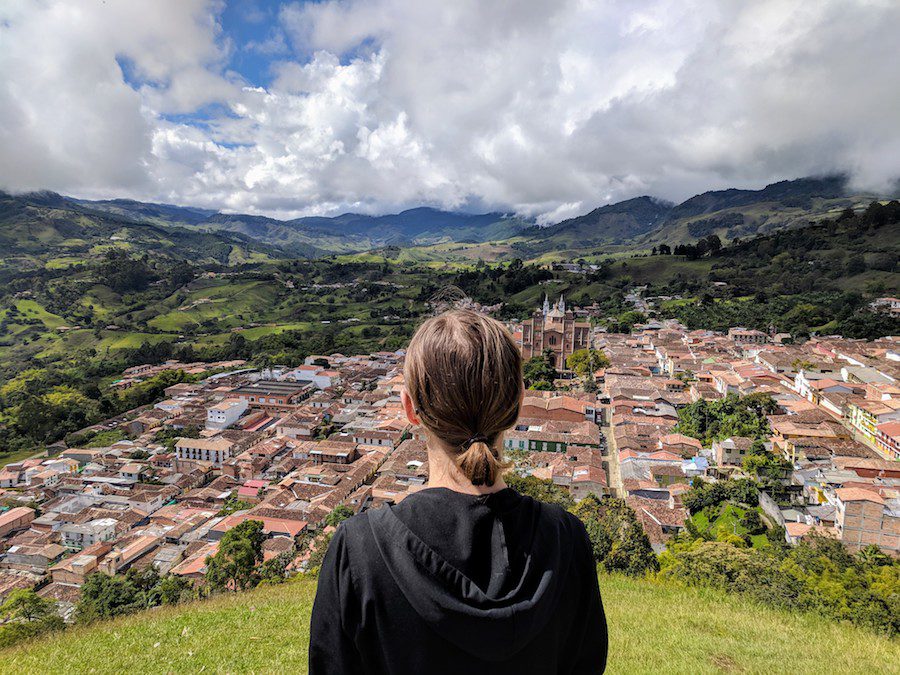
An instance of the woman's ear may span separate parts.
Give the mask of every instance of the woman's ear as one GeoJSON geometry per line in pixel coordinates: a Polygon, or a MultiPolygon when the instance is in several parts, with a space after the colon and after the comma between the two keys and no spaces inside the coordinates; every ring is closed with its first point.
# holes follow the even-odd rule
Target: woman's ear
{"type": "Polygon", "coordinates": [[[408,421],[412,424],[417,426],[421,424],[421,423],[416,413],[415,407],[411,398],[404,387],[401,391],[401,402],[405,411],[408,421]]]}

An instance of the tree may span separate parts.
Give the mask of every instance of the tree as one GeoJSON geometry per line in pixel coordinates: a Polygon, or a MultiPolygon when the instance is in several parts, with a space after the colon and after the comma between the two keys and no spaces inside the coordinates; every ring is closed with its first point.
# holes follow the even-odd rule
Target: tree
{"type": "Polygon", "coordinates": [[[294,558],[295,554],[295,550],[288,550],[277,555],[273,558],[265,562],[260,566],[259,575],[261,583],[266,583],[270,584],[279,583],[285,580],[288,575],[288,568],[294,558]]]}
{"type": "Polygon", "coordinates": [[[872,567],[877,567],[891,565],[893,560],[890,556],[882,552],[880,548],[874,544],[870,544],[857,552],[857,557],[862,565],[872,567]]]}
{"type": "Polygon", "coordinates": [[[206,579],[213,590],[242,590],[255,586],[259,579],[256,568],[262,561],[263,523],[257,520],[246,520],[226,532],[221,539],[217,553],[213,556],[207,559],[206,579]]]}
{"type": "Polygon", "coordinates": [[[6,600],[0,607],[0,616],[5,621],[0,627],[0,648],[4,648],[25,640],[47,632],[61,630],[65,627],[65,623],[56,611],[55,603],[40,597],[31,589],[17,589],[11,593],[6,600]]]}
{"type": "Polygon", "coordinates": [[[584,524],[590,539],[595,560],[607,571],[617,571],[633,576],[641,576],[659,569],[658,560],[644,531],[634,512],[622,498],[607,498],[602,500],[595,495],[590,494],[570,510],[584,524]]]}
{"type": "Polygon", "coordinates": [[[744,479],[721,481],[710,483],[695,479],[691,489],[682,496],[682,503],[693,515],[706,508],[715,507],[726,501],[754,506],[758,503],[758,487],[752,480],[744,479]]]}
{"type": "Polygon", "coordinates": [[[172,605],[187,601],[193,598],[194,594],[194,589],[192,584],[187,578],[171,575],[162,579],[157,586],[157,591],[161,604],[168,605],[172,605]]]}
{"type": "Polygon", "coordinates": [[[526,388],[537,389],[536,384],[544,385],[549,384],[548,389],[552,389],[552,382],[559,376],[553,364],[552,357],[552,351],[548,349],[540,356],[533,357],[524,363],[523,370],[523,376],[526,388]]]}
{"type": "Polygon", "coordinates": [[[226,497],[222,509],[218,512],[217,516],[225,516],[230,515],[236,512],[250,509],[253,505],[252,503],[239,499],[234,491],[233,493],[226,497]]]}
{"type": "Polygon", "coordinates": [[[130,580],[123,576],[111,576],[97,572],[88,576],[82,588],[82,593],[76,611],[76,617],[79,622],[89,622],[99,619],[109,618],[136,611],[146,606],[144,593],[135,586],[130,580]]]}
{"type": "Polygon", "coordinates": [[[51,442],[63,437],[66,433],[82,428],[87,425],[96,412],[96,403],[71,386],[55,386],[48,392],[42,395],[30,394],[25,397],[20,404],[9,412],[9,418],[20,433],[40,443],[51,442]]]}
{"type": "Polygon", "coordinates": [[[573,352],[566,360],[566,364],[569,369],[574,371],[580,377],[585,378],[592,374],[596,371],[609,365],[610,361],[602,350],[590,349],[583,349],[573,352]]]}
{"type": "Polygon", "coordinates": [[[756,535],[764,533],[766,530],[766,526],[759,513],[756,509],[747,509],[744,513],[740,520],[741,525],[746,529],[749,535],[756,535]]]}
{"type": "Polygon", "coordinates": [[[17,589],[10,593],[5,602],[0,607],[0,615],[6,620],[23,620],[29,622],[43,619],[56,613],[54,603],[41,597],[31,589],[17,589]]]}
{"type": "Polygon", "coordinates": [[[763,437],[769,434],[769,425],[767,416],[777,411],[778,405],[768,393],[755,393],[744,397],[731,394],[720,400],[712,401],[701,399],[683,408],[678,411],[679,422],[677,428],[677,432],[699,439],[706,445],[733,436],[763,437]]]}
{"type": "Polygon", "coordinates": [[[325,518],[325,524],[329,526],[337,527],[340,523],[354,515],[353,511],[348,506],[341,504],[333,509],[325,518]]]}
{"type": "Polygon", "coordinates": [[[746,473],[754,475],[758,478],[766,478],[774,480],[783,479],[789,474],[793,467],[791,463],[781,457],[768,453],[764,454],[751,454],[746,456],[743,461],[742,467],[746,473]]]}
{"type": "Polygon", "coordinates": [[[124,251],[110,251],[105,260],[98,269],[98,275],[102,283],[108,286],[118,294],[144,291],[155,277],[144,259],[131,259],[124,251]]]}

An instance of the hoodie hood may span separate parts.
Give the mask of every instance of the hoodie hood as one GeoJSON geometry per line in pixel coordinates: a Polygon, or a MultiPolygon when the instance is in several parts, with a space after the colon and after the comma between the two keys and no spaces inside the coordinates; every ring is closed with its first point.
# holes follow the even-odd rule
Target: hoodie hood
{"type": "Polygon", "coordinates": [[[401,504],[369,511],[369,522],[377,547],[389,571],[411,606],[436,633],[471,655],[489,661],[502,661],[517,653],[541,632],[557,606],[572,559],[573,533],[568,518],[541,518],[541,510],[549,507],[509,489],[483,496],[467,495],[440,488],[429,488],[406,498],[401,504]]]}

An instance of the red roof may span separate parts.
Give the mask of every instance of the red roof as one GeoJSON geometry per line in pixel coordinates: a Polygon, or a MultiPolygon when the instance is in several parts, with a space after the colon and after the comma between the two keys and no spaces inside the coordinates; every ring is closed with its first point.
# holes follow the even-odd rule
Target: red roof
{"type": "Polygon", "coordinates": [[[226,517],[212,528],[216,532],[225,532],[245,521],[250,520],[257,520],[263,522],[263,531],[267,534],[287,534],[292,537],[296,536],[306,528],[308,522],[293,519],[277,518],[256,515],[252,513],[243,513],[226,517]]]}
{"type": "Polygon", "coordinates": [[[681,434],[673,433],[662,436],[659,440],[661,444],[668,445],[683,444],[698,448],[702,448],[702,443],[697,439],[681,434]]]}
{"type": "Polygon", "coordinates": [[[877,431],[886,436],[892,438],[896,438],[900,437],[900,421],[889,421],[881,424],[877,426],[877,431]]]}
{"type": "Polygon", "coordinates": [[[839,488],[834,491],[836,495],[842,502],[855,501],[869,501],[884,505],[884,500],[878,493],[865,489],[852,487],[850,488],[839,488]]]}

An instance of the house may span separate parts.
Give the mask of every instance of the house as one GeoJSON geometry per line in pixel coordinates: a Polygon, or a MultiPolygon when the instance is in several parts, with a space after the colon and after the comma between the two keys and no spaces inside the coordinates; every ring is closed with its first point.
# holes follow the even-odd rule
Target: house
{"type": "Polygon", "coordinates": [[[59,532],[61,536],[63,545],[71,549],[82,549],[98,543],[112,540],[115,536],[117,521],[113,518],[98,518],[83,524],[68,523],[60,527],[59,532]]]}
{"type": "Polygon", "coordinates": [[[200,545],[199,544],[191,554],[186,556],[184,560],[170,569],[170,574],[191,579],[196,583],[204,579],[206,571],[206,560],[217,553],[219,545],[218,541],[200,545]]]}
{"type": "Polygon", "coordinates": [[[304,531],[307,527],[307,522],[298,518],[272,517],[262,515],[258,512],[251,511],[225,517],[214,525],[209,532],[209,538],[215,541],[219,541],[224,533],[241,523],[248,520],[257,520],[263,523],[263,532],[268,536],[284,536],[295,537],[304,531]]]}
{"type": "Polygon", "coordinates": [[[98,542],[92,546],[87,547],[75,555],[65,559],[50,568],[51,579],[55,583],[77,586],[83,585],[89,575],[99,570],[99,562],[106,553],[112,549],[112,544],[108,542],[98,542]]]}
{"type": "Polygon", "coordinates": [[[584,499],[589,494],[594,494],[601,497],[607,493],[607,486],[605,473],[601,467],[590,465],[580,465],[573,469],[569,491],[573,498],[577,500],[584,499]]]}
{"type": "Polygon", "coordinates": [[[26,569],[43,573],[53,564],[59,560],[66,551],[65,547],[58,544],[49,543],[47,544],[19,544],[11,546],[3,557],[2,566],[18,569],[26,569]]]}
{"type": "Polygon", "coordinates": [[[677,453],[686,458],[694,456],[702,450],[702,443],[696,439],[682,434],[674,433],[661,436],[658,441],[658,448],[670,452],[677,453]]]}
{"type": "Polygon", "coordinates": [[[102,457],[104,453],[104,449],[67,449],[60,454],[60,458],[69,458],[78,462],[79,466],[83,466],[91,462],[95,462],[98,458],[102,457]]]}
{"type": "Polygon", "coordinates": [[[753,439],[746,437],[732,437],[719,441],[714,441],[712,447],[716,464],[720,466],[741,466],[745,457],[749,452],[753,439]]]}
{"type": "Polygon", "coordinates": [[[1,470],[0,471],[0,488],[11,488],[16,486],[20,482],[22,473],[20,468],[12,468],[8,465],[1,470]]]}
{"type": "Polygon", "coordinates": [[[163,543],[163,537],[150,534],[146,534],[129,539],[121,544],[117,543],[107,554],[99,564],[99,570],[107,574],[112,575],[126,568],[137,559],[156,548],[163,543]]]}
{"type": "Polygon", "coordinates": [[[229,396],[246,401],[250,406],[278,412],[289,412],[312,395],[315,390],[314,385],[308,383],[265,380],[260,380],[231,391],[229,396]]]}
{"type": "Polygon", "coordinates": [[[764,332],[756,330],[749,330],[741,328],[731,328],[728,332],[728,337],[736,344],[766,344],[768,336],[764,332]]]}
{"type": "Polygon", "coordinates": [[[26,507],[16,507],[0,514],[0,537],[3,537],[14,531],[28,528],[31,522],[35,519],[36,513],[34,509],[26,507]]]}
{"type": "Polygon", "coordinates": [[[248,401],[243,398],[238,399],[226,399],[207,409],[206,429],[215,430],[221,431],[233,425],[249,407],[248,401]]]}
{"type": "Polygon", "coordinates": [[[134,462],[130,462],[119,468],[119,476],[128,480],[136,482],[140,481],[141,475],[146,471],[147,467],[146,465],[134,462]]]}
{"type": "Polygon", "coordinates": [[[319,426],[322,419],[319,415],[304,414],[303,412],[297,412],[281,419],[276,425],[277,432],[292,439],[311,439],[314,435],[319,426]]]}
{"type": "Polygon", "coordinates": [[[586,420],[596,422],[599,412],[596,405],[570,396],[554,396],[545,398],[536,396],[526,395],[522,402],[521,416],[550,420],[577,422],[586,420]]]}
{"type": "Polygon", "coordinates": [[[803,522],[789,521],[784,524],[786,541],[793,546],[797,545],[806,538],[814,534],[833,537],[836,536],[836,530],[832,527],[821,525],[810,524],[803,522]]]}
{"type": "Polygon", "coordinates": [[[190,460],[208,462],[220,467],[223,462],[232,456],[232,450],[236,443],[220,436],[215,436],[211,438],[200,438],[196,439],[182,438],[177,439],[175,446],[177,458],[181,460],[190,460]]]}
{"type": "Polygon", "coordinates": [[[834,490],[836,513],[835,526],[842,542],[852,551],[860,550],[871,544],[876,545],[887,553],[897,555],[900,551],[900,511],[895,504],[888,504],[882,495],[872,490],[854,487],[844,487],[834,490]]]}
{"type": "Polygon", "coordinates": [[[900,399],[875,400],[867,399],[858,399],[848,403],[849,412],[848,421],[864,438],[874,445],[876,441],[877,427],[881,424],[893,421],[900,421],[900,399]]]}
{"type": "Polygon", "coordinates": [[[308,457],[313,461],[315,465],[320,465],[324,463],[339,464],[351,464],[359,455],[356,443],[349,443],[328,441],[324,441],[316,444],[314,448],[308,451],[308,457]]]}
{"type": "Polygon", "coordinates": [[[900,421],[892,421],[880,424],[876,428],[876,438],[875,440],[876,448],[886,459],[893,460],[900,460],[900,421]]]}

